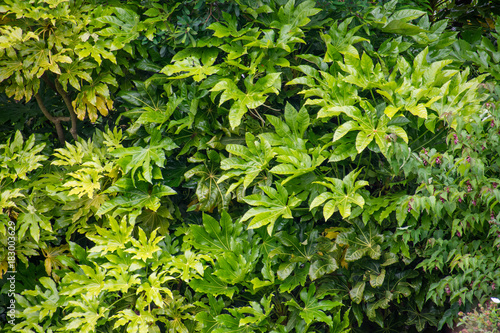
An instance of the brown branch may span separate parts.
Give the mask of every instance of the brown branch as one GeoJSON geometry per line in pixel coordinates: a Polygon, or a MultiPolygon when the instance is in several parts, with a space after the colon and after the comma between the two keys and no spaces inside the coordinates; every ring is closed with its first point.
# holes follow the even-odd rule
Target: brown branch
{"type": "Polygon", "coordinates": [[[59,141],[63,146],[65,142],[64,132],[61,123],[61,121],[70,121],[70,117],[55,117],[51,115],[45,106],[41,97],[38,92],[37,94],[36,92],[35,97],[38,105],[42,112],[48,120],[54,124],[55,126],[59,141]]]}
{"type": "Polygon", "coordinates": [[[55,83],[55,87],[57,91],[62,97],[69,111],[71,120],[71,127],[70,132],[72,136],[75,141],[78,139],[77,128],[77,117],[76,113],[75,113],[70,99],[68,95],[64,90],[56,78],[55,83]]]}

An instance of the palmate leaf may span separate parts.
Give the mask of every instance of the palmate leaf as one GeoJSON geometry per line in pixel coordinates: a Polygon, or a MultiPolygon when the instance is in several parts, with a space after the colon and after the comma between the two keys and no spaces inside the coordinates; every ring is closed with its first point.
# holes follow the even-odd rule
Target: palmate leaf
{"type": "Polygon", "coordinates": [[[260,254],[258,249],[251,248],[251,244],[245,248],[241,247],[237,251],[237,253],[227,252],[219,256],[215,265],[214,275],[218,277],[222,281],[231,284],[243,283],[250,272],[253,272],[260,254]]]}
{"type": "Polygon", "coordinates": [[[206,214],[203,214],[203,227],[195,225],[191,226],[191,230],[194,239],[190,243],[197,249],[206,252],[217,253],[234,251],[238,243],[247,238],[243,232],[243,223],[240,221],[233,222],[229,214],[225,211],[222,211],[220,222],[218,222],[212,217],[206,214]]]}
{"type": "Polygon", "coordinates": [[[206,269],[205,272],[204,277],[199,279],[194,279],[189,282],[189,284],[195,291],[206,294],[215,296],[220,295],[224,295],[230,298],[233,298],[234,293],[238,291],[238,287],[234,286],[230,286],[226,283],[222,282],[217,276],[213,275],[213,269],[206,269]]]}
{"type": "MultiPolygon", "coordinates": [[[[173,333],[185,333],[191,331],[194,326],[192,321],[194,317],[193,312],[194,305],[189,302],[193,302],[185,298],[176,294],[174,299],[171,302],[170,300],[165,302],[166,306],[162,309],[157,311],[152,310],[156,318],[158,318],[158,315],[164,315],[166,320],[162,320],[165,324],[166,331],[173,333]]],[[[161,332],[159,327],[155,327],[155,332],[161,332]]]]}
{"type": "Polygon", "coordinates": [[[325,62],[330,62],[336,60],[341,59],[341,54],[348,54],[359,59],[359,54],[354,45],[355,44],[364,41],[368,41],[367,39],[354,35],[362,26],[357,26],[351,29],[349,26],[353,18],[348,18],[341,23],[335,22],[330,29],[327,34],[321,34],[321,37],[326,44],[327,50],[324,59],[325,62]]]}
{"type": "MultiPolygon", "coordinates": [[[[285,262],[284,265],[287,265],[294,262],[304,263],[312,259],[314,255],[317,251],[317,243],[316,239],[318,236],[318,231],[313,231],[309,233],[307,240],[303,241],[299,240],[298,235],[294,234],[290,234],[285,231],[281,231],[275,235],[275,238],[278,239],[281,244],[281,246],[277,248],[269,254],[272,256],[277,255],[288,255],[290,258],[289,262],[285,262]]],[[[284,276],[282,275],[279,277],[283,278],[290,274],[293,269],[293,268],[284,276]]]]}
{"type": "Polygon", "coordinates": [[[219,51],[217,48],[188,48],[176,54],[173,59],[174,64],[165,66],[160,72],[169,76],[169,79],[183,79],[187,77],[192,77],[197,83],[209,76],[218,73],[220,69],[218,65],[213,65],[217,58],[219,51]]]}
{"type": "Polygon", "coordinates": [[[211,262],[212,260],[211,256],[205,255],[200,253],[196,254],[190,250],[186,250],[183,254],[175,256],[171,259],[169,271],[170,274],[179,274],[179,276],[183,281],[188,282],[196,277],[202,277],[204,274],[205,265],[204,262],[211,262]]]}
{"type": "Polygon", "coordinates": [[[290,275],[286,277],[280,285],[280,292],[284,293],[288,293],[293,291],[296,287],[305,285],[307,279],[309,268],[309,264],[306,264],[302,269],[298,270],[294,270],[290,275]]]}
{"type": "Polygon", "coordinates": [[[240,220],[245,221],[251,218],[253,218],[248,226],[249,229],[261,228],[259,227],[268,225],[267,229],[270,236],[275,225],[274,224],[279,217],[288,218],[288,219],[292,218],[292,209],[299,205],[302,199],[294,196],[289,197],[288,191],[283,186],[278,183],[276,185],[276,189],[266,186],[259,187],[263,190],[264,194],[253,194],[242,199],[248,204],[257,207],[249,209],[240,220]]]}
{"type": "Polygon", "coordinates": [[[280,118],[270,115],[266,115],[267,120],[272,124],[275,129],[275,133],[273,132],[262,133],[259,136],[267,141],[274,147],[279,147],[287,149],[291,149],[298,152],[305,153],[307,152],[306,145],[307,140],[303,138],[310,124],[310,117],[305,107],[303,107],[298,111],[291,105],[288,102],[285,107],[284,120],[280,118]]]}
{"type": "Polygon", "coordinates": [[[85,295],[81,295],[81,300],[75,301],[72,300],[68,301],[68,307],[72,309],[70,313],[61,319],[69,323],[64,328],[68,330],[78,330],[79,332],[86,333],[94,332],[98,321],[104,318],[107,319],[109,314],[109,309],[99,304],[101,302],[96,298],[85,295]]]}
{"type": "Polygon", "coordinates": [[[280,7],[277,13],[270,25],[272,28],[279,29],[279,35],[274,46],[281,48],[287,52],[292,52],[295,43],[305,43],[303,39],[304,33],[302,27],[310,22],[310,17],[318,13],[321,9],[315,8],[315,2],[307,0],[295,6],[295,0],[287,1],[285,5],[280,7]]]}
{"type": "Polygon", "coordinates": [[[229,120],[230,124],[233,129],[241,123],[241,119],[249,109],[254,109],[262,105],[266,101],[268,93],[274,93],[278,95],[279,91],[277,87],[281,87],[280,73],[272,73],[258,79],[254,84],[253,82],[254,77],[249,75],[245,78],[244,83],[246,89],[246,93],[240,90],[234,81],[230,79],[222,79],[210,90],[217,95],[221,90],[222,92],[220,99],[219,106],[228,100],[234,100],[229,113],[229,120]]]}
{"type": "Polygon", "coordinates": [[[148,81],[142,82],[138,81],[134,81],[137,90],[122,91],[119,95],[125,101],[132,106],[132,109],[123,113],[124,116],[134,119],[136,119],[136,123],[143,124],[155,123],[162,124],[169,120],[169,119],[183,99],[172,95],[166,102],[164,98],[161,98],[161,94],[156,84],[148,81]]]}
{"type": "Polygon", "coordinates": [[[133,288],[134,290],[144,282],[141,279],[139,274],[132,274],[132,270],[138,270],[141,266],[137,261],[132,259],[122,251],[118,251],[118,254],[109,254],[104,257],[110,261],[104,264],[106,267],[111,269],[107,272],[108,276],[105,282],[104,289],[109,292],[114,292],[118,291],[125,295],[129,290],[133,288]]]}
{"type": "Polygon", "coordinates": [[[91,160],[90,156],[94,154],[98,153],[95,149],[94,145],[91,140],[85,141],[81,140],[73,145],[66,141],[66,147],[62,148],[55,149],[55,153],[53,155],[57,158],[51,163],[54,165],[58,165],[69,166],[78,165],[82,164],[84,160],[86,161],[91,160]]]}
{"type": "Polygon", "coordinates": [[[70,188],[68,195],[72,195],[76,194],[80,198],[86,194],[91,200],[97,191],[101,189],[100,179],[105,176],[102,173],[106,171],[108,172],[111,171],[112,166],[110,163],[103,167],[99,163],[95,162],[87,162],[82,165],[86,167],[80,168],[76,172],[68,173],[68,176],[72,176],[73,180],[68,181],[61,186],[65,187],[70,188]]]}
{"type": "Polygon", "coordinates": [[[197,302],[197,306],[198,305],[205,310],[200,312],[196,314],[195,319],[202,325],[201,332],[204,333],[208,333],[212,332],[216,329],[222,327],[222,324],[218,323],[216,319],[221,312],[224,308],[224,302],[222,298],[217,299],[209,293],[208,298],[208,304],[205,302],[197,302]]]}
{"type": "Polygon", "coordinates": [[[196,198],[189,206],[189,210],[199,210],[208,212],[212,212],[214,208],[227,209],[231,197],[227,193],[227,186],[224,182],[218,183],[219,179],[222,177],[220,173],[220,165],[223,154],[213,150],[208,150],[206,155],[199,152],[192,156],[189,161],[197,163],[202,162],[186,172],[185,171],[184,177],[196,184],[196,198]]]}
{"type": "Polygon", "coordinates": [[[238,30],[236,17],[233,16],[223,11],[222,14],[224,21],[215,22],[206,28],[214,31],[214,36],[220,38],[231,36],[234,37],[240,37],[245,34],[249,32],[257,32],[258,28],[253,28],[249,27],[238,30]]]}
{"type": "Polygon", "coordinates": [[[96,235],[88,235],[87,237],[95,243],[96,245],[89,250],[90,253],[101,256],[109,252],[113,252],[120,249],[125,249],[128,243],[132,241],[132,236],[131,236],[134,226],[127,222],[126,218],[122,218],[119,223],[114,217],[109,217],[109,221],[110,229],[95,226],[97,233],[96,235]]]}
{"type": "Polygon", "coordinates": [[[249,302],[251,306],[247,306],[228,309],[230,315],[226,314],[218,315],[215,319],[220,326],[213,331],[216,332],[252,332],[259,331],[263,332],[268,330],[271,323],[268,319],[271,314],[274,307],[271,303],[274,295],[270,294],[269,296],[265,296],[258,302],[253,301],[249,302]]]}
{"type": "Polygon", "coordinates": [[[357,171],[353,170],[352,172],[345,176],[343,180],[326,177],[327,182],[315,182],[326,187],[331,191],[325,192],[317,196],[310,204],[310,209],[312,209],[323,204],[324,202],[323,211],[323,215],[326,220],[332,216],[334,212],[339,211],[343,218],[349,217],[351,213],[351,206],[354,204],[363,208],[365,201],[363,196],[356,192],[361,188],[368,185],[368,181],[355,181],[361,170],[357,171]]]}
{"type": "Polygon", "coordinates": [[[305,77],[298,77],[288,82],[287,85],[300,84],[307,86],[310,89],[305,89],[300,92],[306,99],[305,105],[316,105],[321,107],[318,113],[318,118],[337,116],[343,112],[352,108],[360,99],[358,95],[358,89],[355,85],[345,81],[343,76],[339,74],[335,76],[327,72],[318,70],[308,65],[300,65],[293,68],[305,74],[305,77]],[[315,97],[313,100],[309,97],[315,97]]]}
{"type": "Polygon", "coordinates": [[[345,260],[348,262],[352,262],[358,260],[364,256],[368,256],[375,260],[379,259],[381,255],[381,245],[384,240],[384,236],[380,233],[374,224],[370,223],[365,226],[362,221],[354,221],[354,227],[347,231],[339,234],[336,239],[336,244],[343,246],[348,246],[345,256],[345,260]]]}
{"type": "Polygon", "coordinates": [[[31,236],[37,244],[40,241],[41,229],[46,230],[44,231],[52,232],[52,226],[50,222],[50,218],[46,216],[37,210],[32,204],[28,204],[25,212],[19,214],[18,219],[18,224],[20,225],[17,237],[19,237],[19,239],[23,239],[28,229],[31,236]]]}
{"type": "Polygon", "coordinates": [[[35,145],[35,136],[31,135],[28,140],[25,141],[20,131],[17,130],[13,138],[9,138],[6,143],[0,145],[0,181],[8,177],[13,180],[20,179],[28,180],[27,174],[32,171],[36,170],[42,166],[41,162],[48,158],[40,153],[46,145],[44,143],[35,145]]]}
{"type": "Polygon", "coordinates": [[[62,304],[66,302],[65,297],[60,297],[57,282],[48,277],[40,277],[39,282],[45,289],[43,292],[38,285],[35,290],[31,291],[29,296],[35,296],[39,297],[44,300],[39,303],[39,318],[41,319],[53,315],[62,304]]]}
{"type": "Polygon", "coordinates": [[[55,247],[49,247],[42,249],[42,253],[45,258],[44,262],[45,270],[49,276],[54,276],[57,280],[57,275],[53,271],[60,269],[64,266],[58,258],[60,256],[66,256],[70,255],[69,250],[69,245],[68,244],[55,247]]]}
{"type": "Polygon", "coordinates": [[[426,31],[426,30],[409,22],[425,15],[425,12],[414,9],[405,9],[396,11],[395,8],[397,0],[392,0],[381,7],[377,7],[365,14],[364,19],[372,26],[379,29],[384,32],[405,35],[415,35],[426,31]]]}
{"type": "MultiPolygon", "coordinates": [[[[203,214],[203,227],[199,226],[192,226],[193,241],[189,241],[195,249],[203,251],[200,253],[212,253],[212,258],[216,258],[213,274],[219,278],[221,282],[232,284],[239,283],[246,280],[248,273],[252,272],[260,255],[259,248],[255,242],[251,244],[248,240],[248,232],[243,231],[243,221],[233,223],[228,213],[223,210],[220,223],[208,215],[203,214]]],[[[208,260],[213,260],[207,255],[208,260]]]]}
{"type": "Polygon", "coordinates": [[[298,308],[300,317],[309,325],[315,322],[325,322],[330,328],[333,324],[332,317],[326,314],[325,311],[329,311],[336,307],[342,306],[342,303],[334,301],[320,301],[325,296],[320,296],[316,295],[316,288],[313,282],[308,289],[304,288],[300,293],[300,298],[304,305],[299,304],[295,299],[288,301],[285,304],[291,307],[298,308]]]}
{"type": "Polygon", "coordinates": [[[339,268],[336,257],[338,254],[336,248],[331,246],[332,242],[328,240],[329,246],[320,246],[319,241],[318,232],[314,231],[309,234],[307,240],[301,242],[298,238],[298,235],[291,235],[284,231],[281,231],[274,236],[281,242],[281,246],[276,248],[268,254],[271,258],[278,254],[280,257],[287,256],[287,260],[279,265],[277,273],[280,280],[284,280],[280,287],[280,291],[291,290],[300,284],[304,285],[307,275],[313,281],[325,275],[333,272],[339,268]]]}
{"type": "Polygon", "coordinates": [[[133,55],[133,51],[131,46],[131,42],[139,37],[139,33],[147,27],[140,21],[140,17],[135,11],[120,7],[115,7],[113,10],[115,16],[110,16],[112,15],[98,17],[97,20],[101,23],[108,24],[109,26],[97,32],[98,35],[108,37],[112,37],[107,41],[110,41],[109,50],[112,51],[123,49],[133,55]]]}
{"type": "Polygon", "coordinates": [[[71,272],[67,274],[61,279],[64,286],[60,294],[69,296],[80,295],[88,295],[95,298],[103,292],[105,284],[107,269],[101,267],[95,264],[95,269],[87,265],[80,265],[80,271],[76,272],[71,272]]]}
{"type": "Polygon", "coordinates": [[[315,8],[316,2],[308,0],[301,3],[296,6],[295,4],[295,0],[287,1],[285,6],[280,7],[277,13],[277,17],[271,23],[272,28],[282,28],[285,26],[290,26],[294,28],[301,27],[307,25],[310,21],[310,17],[315,15],[321,11],[319,8],[315,8]]]}
{"type": "MultiPolygon", "coordinates": [[[[440,117],[446,117],[450,119],[452,115],[461,115],[468,116],[479,113],[480,107],[480,101],[483,101],[485,97],[484,94],[480,93],[477,88],[486,77],[484,74],[476,77],[471,80],[468,80],[469,74],[469,67],[455,76],[450,80],[449,84],[444,84],[440,89],[442,94],[447,96],[435,102],[430,108],[436,111],[440,117]]],[[[453,120],[451,127],[456,128],[456,120],[453,120]]]]}
{"type": "Polygon", "coordinates": [[[156,271],[149,274],[147,282],[143,282],[137,290],[137,294],[143,293],[145,296],[148,303],[154,302],[160,308],[164,307],[163,297],[162,293],[168,295],[171,299],[175,299],[170,289],[164,286],[167,281],[175,279],[170,276],[165,276],[165,271],[160,272],[156,271]]]}
{"type": "Polygon", "coordinates": [[[160,200],[161,206],[155,211],[148,209],[144,209],[139,216],[137,216],[136,222],[148,233],[152,232],[153,230],[158,229],[160,234],[165,235],[169,233],[170,222],[175,219],[174,215],[173,215],[175,208],[171,202],[166,200],[160,200]]]}
{"type": "Polygon", "coordinates": [[[342,111],[353,120],[346,121],[337,128],[334,134],[333,141],[335,142],[343,138],[349,131],[359,130],[355,143],[356,151],[360,154],[374,140],[382,152],[386,156],[390,156],[391,152],[390,148],[394,139],[391,135],[398,136],[408,144],[408,136],[404,129],[395,125],[389,125],[390,118],[383,114],[381,118],[376,115],[376,111],[370,103],[366,101],[361,101],[360,104],[365,110],[363,114],[356,106],[342,111]]]}
{"type": "MultiPolygon", "coordinates": [[[[4,209],[13,207],[17,207],[16,203],[13,199],[22,197],[26,196],[22,193],[21,194],[21,189],[15,189],[13,190],[3,190],[0,194],[0,209],[4,210],[4,209]]],[[[5,216],[5,221],[7,221],[6,218],[5,216]]]]}
{"type": "Polygon", "coordinates": [[[290,175],[280,183],[284,185],[291,180],[302,175],[315,171],[323,162],[327,158],[321,155],[321,148],[319,147],[309,152],[310,154],[286,147],[280,147],[273,150],[278,154],[276,160],[281,163],[271,169],[270,172],[281,175],[290,175]]]}
{"type": "Polygon", "coordinates": [[[344,54],[344,62],[338,62],[341,69],[348,74],[343,80],[359,87],[363,89],[368,89],[377,88],[385,82],[385,77],[380,62],[374,65],[372,59],[364,52],[360,59],[349,54],[344,54]]]}
{"type": "Polygon", "coordinates": [[[153,258],[154,253],[161,250],[161,249],[157,244],[165,237],[161,236],[156,237],[157,231],[158,230],[154,230],[148,238],[143,229],[139,227],[139,240],[131,238],[132,245],[133,243],[134,248],[129,248],[125,250],[125,252],[135,254],[132,258],[142,260],[145,262],[149,259],[153,258]]]}
{"type": "Polygon", "coordinates": [[[160,208],[161,202],[161,198],[176,194],[174,190],[166,185],[156,184],[151,187],[147,182],[138,182],[134,183],[130,178],[124,177],[118,180],[115,184],[106,190],[105,193],[112,193],[116,194],[116,197],[103,203],[96,212],[96,215],[101,216],[112,211],[111,217],[120,214],[127,213],[133,222],[138,217],[145,208],[155,212],[160,208]]]}
{"type": "Polygon", "coordinates": [[[100,66],[104,59],[110,60],[112,63],[116,64],[117,62],[115,55],[109,49],[111,46],[111,41],[105,41],[100,39],[92,43],[93,42],[87,41],[89,42],[78,43],[75,48],[75,52],[78,56],[80,60],[91,56],[96,63],[100,66]]]}
{"type": "Polygon", "coordinates": [[[161,133],[156,129],[152,131],[149,144],[145,147],[137,147],[119,148],[109,153],[112,155],[119,158],[118,163],[122,168],[124,173],[126,174],[130,173],[132,179],[135,183],[137,169],[142,168],[141,176],[151,184],[154,172],[154,170],[152,169],[164,167],[167,152],[179,147],[168,137],[162,138],[161,133]]]}
{"type": "MultiPolygon", "coordinates": [[[[116,320],[113,328],[116,329],[119,327],[124,326],[127,328],[126,333],[146,333],[150,332],[152,326],[155,327],[156,317],[148,310],[138,309],[137,312],[131,309],[122,310],[115,315],[109,319],[116,320]]],[[[144,301],[140,299],[137,303],[143,305],[149,304],[144,301]]],[[[136,308],[140,306],[137,304],[136,308]]]]}
{"type": "Polygon", "coordinates": [[[59,82],[65,91],[68,91],[68,82],[74,89],[80,90],[81,88],[80,80],[84,80],[90,83],[94,80],[91,78],[92,71],[96,66],[96,64],[91,62],[79,60],[75,60],[68,64],[61,64],[62,73],[58,78],[59,82]]]}
{"type": "Polygon", "coordinates": [[[262,137],[260,137],[260,142],[256,140],[255,136],[248,132],[245,135],[246,146],[231,144],[226,145],[226,149],[232,156],[221,161],[221,169],[226,171],[218,181],[220,183],[228,179],[236,177],[241,179],[237,182],[232,184],[228,190],[228,193],[241,184],[246,188],[249,186],[260,173],[266,170],[270,162],[276,153],[272,149],[270,144],[262,137]]]}
{"type": "MultiPolygon", "coordinates": [[[[432,109],[434,104],[446,96],[446,92],[443,88],[449,86],[450,80],[459,72],[456,70],[447,70],[446,67],[453,61],[449,60],[443,60],[430,63],[427,60],[429,49],[425,47],[415,58],[412,64],[408,63],[403,57],[399,57],[392,73],[387,82],[381,85],[377,91],[381,95],[389,102],[384,112],[390,119],[402,111],[408,111],[420,118],[427,119],[428,115],[428,108],[432,109]]],[[[447,104],[452,101],[445,98],[445,103],[447,104]]]]}

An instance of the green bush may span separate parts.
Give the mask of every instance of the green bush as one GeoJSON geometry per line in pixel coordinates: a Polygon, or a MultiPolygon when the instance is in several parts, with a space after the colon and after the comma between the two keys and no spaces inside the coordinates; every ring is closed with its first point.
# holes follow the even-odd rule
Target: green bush
{"type": "MultiPolygon", "coordinates": [[[[17,321],[3,325],[3,331],[40,332],[311,332],[424,331],[453,325],[459,314],[492,297],[500,279],[497,251],[500,246],[499,168],[500,85],[486,80],[498,57],[486,40],[472,42],[459,39],[446,20],[432,21],[424,11],[400,7],[396,0],[380,5],[360,2],[357,16],[343,12],[337,21],[328,13],[345,5],[310,1],[184,1],[112,2],[111,8],[99,2],[38,1],[28,8],[20,1],[7,1],[0,9],[5,15],[0,57],[3,64],[38,54],[36,71],[29,61],[0,75],[0,90],[26,104],[34,95],[42,113],[12,107],[20,103],[5,99],[14,112],[33,115],[33,122],[24,123],[19,113],[6,125],[12,137],[0,146],[0,231],[1,235],[0,278],[10,278],[9,226],[15,225],[17,321]],[[75,139],[66,143],[59,134],[69,129],[75,139]],[[464,58],[477,51],[471,68],[464,58]],[[76,75],[72,68],[78,64],[85,67],[76,75]],[[43,119],[56,127],[56,135],[43,119]]],[[[12,293],[8,282],[1,288],[0,315],[6,315],[12,293]]]]}

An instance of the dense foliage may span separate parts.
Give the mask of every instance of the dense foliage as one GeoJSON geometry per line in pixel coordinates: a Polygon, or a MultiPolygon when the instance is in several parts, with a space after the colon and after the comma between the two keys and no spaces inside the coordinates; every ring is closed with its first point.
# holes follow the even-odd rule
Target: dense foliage
{"type": "Polygon", "coordinates": [[[500,280],[500,156],[500,23],[491,0],[464,6],[452,1],[398,2],[283,0],[190,1],[2,0],[0,4],[0,130],[0,277],[4,282],[0,295],[0,317],[4,331],[37,332],[407,332],[437,331],[457,323],[459,311],[467,312],[499,292],[500,280]],[[15,225],[17,319],[9,324],[9,228],[15,225]],[[474,22],[462,23],[474,5],[474,22]]]}

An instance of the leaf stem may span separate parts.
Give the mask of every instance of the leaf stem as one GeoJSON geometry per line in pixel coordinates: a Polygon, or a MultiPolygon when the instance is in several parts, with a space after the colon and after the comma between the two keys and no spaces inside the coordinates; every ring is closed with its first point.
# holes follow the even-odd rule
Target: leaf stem
{"type": "Polygon", "coordinates": [[[109,309],[117,303],[131,296],[135,296],[135,294],[130,294],[128,295],[120,298],[107,307],[106,310],[111,310],[109,309]]]}
{"type": "Polygon", "coordinates": [[[425,146],[434,140],[441,135],[443,135],[440,133],[445,133],[446,131],[442,130],[444,131],[439,132],[435,135],[429,140],[415,149],[415,151],[417,151],[424,146],[425,146]]]}
{"type": "Polygon", "coordinates": [[[416,139],[413,141],[416,142],[422,138],[425,134],[429,132],[428,128],[427,130],[416,139]]]}

